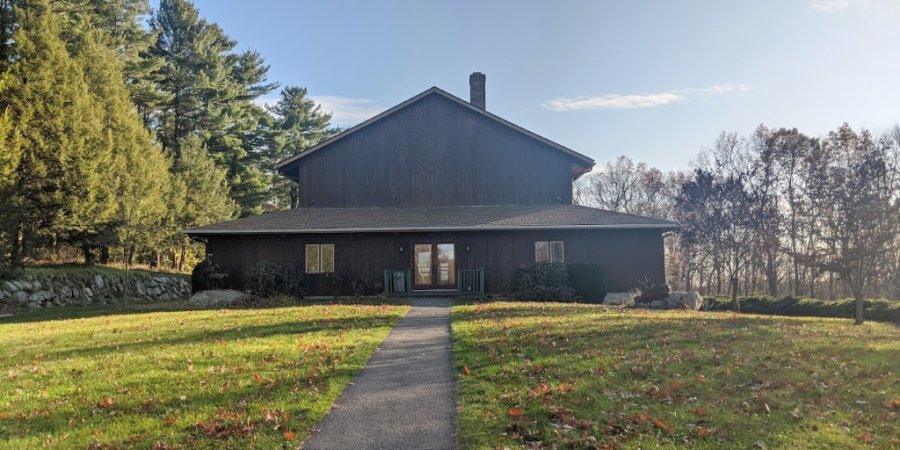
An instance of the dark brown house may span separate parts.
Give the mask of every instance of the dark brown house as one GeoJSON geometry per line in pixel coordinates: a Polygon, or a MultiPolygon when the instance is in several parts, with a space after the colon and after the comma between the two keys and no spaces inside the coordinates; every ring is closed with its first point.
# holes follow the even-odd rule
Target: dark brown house
{"type": "Polygon", "coordinates": [[[357,282],[374,292],[401,293],[506,293],[515,270],[540,261],[598,264],[605,270],[609,291],[622,291],[665,281],[662,233],[677,227],[673,222],[573,205],[572,182],[592,169],[594,160],[515,125],[485,110],[485,76],[476,72],[470,76],[471,98],[470,103],[434,87],[324,142],[276,164],[279,173],[299,182],[300,207],[187,230],[187,234],[207,243],[207,252],[240,283],[245,272],[259,261],[291,265],[308,274],[310,295],[332,295],[339,280],[357,282]]]}

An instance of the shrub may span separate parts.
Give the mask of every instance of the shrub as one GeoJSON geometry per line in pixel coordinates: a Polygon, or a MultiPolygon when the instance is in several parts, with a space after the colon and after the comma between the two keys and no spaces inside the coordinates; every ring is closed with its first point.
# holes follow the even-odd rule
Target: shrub
{"type": "Polygon", "coordinates": [[[293,267],[279,265],[266,261],[261,261],[256,264],[247,272],[244,282],[244,287],[246,291],[256,296],[261,297],[288,296],[302,299],[304,294],[302,278],[293,267]]]}
{"type": "Polygon", "coordinates": [[[210,255],[194,267],[191,275],[192,293],[194,293],[205,290],[218,289],[226,289],[231,287],[231,281],[227,273],[224,268],[214,262],[210,255]]]}
{"type": "Polygon", "coordinates": [[[567,274],[570,285],[574,292],[574,295],[585,301],[592,302],[602,302],[607,292],[604,273],[598,266],[591,264],[572,264],[567,267],[567,274]]]}
{"type": "MultiPolygon", "coordinates": [[[[777,299],[769,296],[738,297],[742,312],[757,314],[773,315],[842,318],[853,318],[855,310],[855,303],[853,299],[847,299],[830,301],[788,296],[777,299]]],[[[881,299],[874,299],[864,301],[865,314],[866,320],[900,323],[900,302],[881,299]]],[[[732,311],[731,299],[723,297],[705,299],[704,309],[715,311],[732,311]]]]}
{"type": "Polygon", "coordinates": [[[566,266],[559,263],[538,263],[531,266],[519,269],[514,277],[513,287],[515,297],[522,300],[545,301],[571,301],[574,296],[574,291],[570,286],[566,266]]]}

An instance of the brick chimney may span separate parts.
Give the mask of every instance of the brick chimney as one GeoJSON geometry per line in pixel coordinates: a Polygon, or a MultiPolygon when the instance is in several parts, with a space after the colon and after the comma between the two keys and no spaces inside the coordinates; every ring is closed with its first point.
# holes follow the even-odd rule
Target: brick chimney
{"type": "Polygon", "coordinates": [[[485,88],[486,76],[480,72],[474,72],[469,76],[470,92],[470,103],[474,106],[483,110],[486,110],[486,99],[485,88]]]}

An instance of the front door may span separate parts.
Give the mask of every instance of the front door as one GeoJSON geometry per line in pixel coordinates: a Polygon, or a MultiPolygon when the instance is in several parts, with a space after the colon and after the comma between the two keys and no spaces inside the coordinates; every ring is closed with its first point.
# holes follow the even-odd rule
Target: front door
{"type": "Polygon", "coordinates": [[[413,260],[414,280],[413,289],[452,289],[456,287],[455,245],[451,243],[421,243],[414,245],[413,260]]]}

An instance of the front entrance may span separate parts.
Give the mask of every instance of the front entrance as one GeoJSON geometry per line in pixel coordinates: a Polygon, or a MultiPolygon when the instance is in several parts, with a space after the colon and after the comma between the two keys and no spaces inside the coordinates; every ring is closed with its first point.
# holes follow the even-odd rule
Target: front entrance
{"type": "Polygon", "coordinates": [[[414,282],[413,289],[456,289],[455,243],[422,243],[414,245],[413,260],[414,282]]]}

